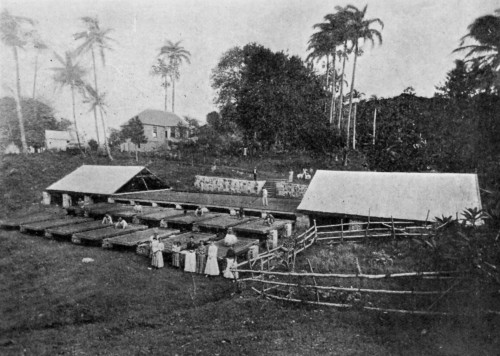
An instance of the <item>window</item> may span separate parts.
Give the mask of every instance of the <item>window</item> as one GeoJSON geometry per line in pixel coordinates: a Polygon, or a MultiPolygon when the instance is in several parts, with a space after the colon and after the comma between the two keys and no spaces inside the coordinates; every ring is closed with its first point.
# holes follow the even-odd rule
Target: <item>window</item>
{"type": "Polygon", "coordinates": [[[158,133],[157,131],[157,127],[155,126],[153,126],[153,131],[152,136],[153,138],[157,138],[158,133]]]}

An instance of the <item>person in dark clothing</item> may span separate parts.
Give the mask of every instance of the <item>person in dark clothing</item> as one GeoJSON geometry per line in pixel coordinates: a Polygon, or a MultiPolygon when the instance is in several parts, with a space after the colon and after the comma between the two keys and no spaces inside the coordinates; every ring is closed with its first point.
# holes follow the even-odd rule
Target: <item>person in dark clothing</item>
{"type": "Polygon", "coordinates": [[[257,179],[257,171],[256,167],[254,167],[253,174],[254,181],[258,180],[257,179]]]}
{"type": "Polygon", "coordinates": [[[194,241],[194,236],[192,236],[191,235],[190,240],[187,244],[187,248],[185,249],[192,251],[196,250],[197,246],[195,242],[194,241]]]}

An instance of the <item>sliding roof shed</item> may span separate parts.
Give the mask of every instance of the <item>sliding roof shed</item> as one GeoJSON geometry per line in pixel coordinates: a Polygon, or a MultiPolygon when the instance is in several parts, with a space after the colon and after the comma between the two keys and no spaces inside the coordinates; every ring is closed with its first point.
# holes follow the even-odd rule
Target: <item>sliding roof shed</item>
{"type": "Polygon", "coordinates": [[[468,208],[476,208],[481,209],[481,202],[477,174],[430,173],[368,172],[330,171],[319,170],[315,174],[297,210],[310,216],[347,218],[364,220],[369,216],[376,219],[388,219],[418,221],[432,220],[436,217],[449,216],[461,218],[461,213],[468,208]]]}
{"type": "Polygon", "coordinates": [[[53,184],[46,188],[46,193],[44,197],[45,203],[50,204],[50,196],[63,194],[63,206],[71,205],[71,196],[84,196],[87,201],[91,201],[95,198],[106,198],[112,194],[130,192],[153,190],[164,189],[169,187],[144,166],[111,166],[89,165],[83,165],[53,184]]]}

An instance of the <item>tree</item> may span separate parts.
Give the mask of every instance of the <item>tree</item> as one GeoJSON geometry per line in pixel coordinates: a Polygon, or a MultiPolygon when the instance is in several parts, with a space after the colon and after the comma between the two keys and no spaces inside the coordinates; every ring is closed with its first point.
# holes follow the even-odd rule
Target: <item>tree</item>
{"type": "Polygon", "coordinates": [[[100,115],[101,117],[101,121],[103,125],[104,135],[104,145],[109,159],[113,160],[110,150],[107,138],[107,128],[106,121],[103,115],[106,113],[105,108],[107,105],[105,101],[106,93],[98,93],[90,84],[85,84],[83,87],[83,92],[85,97],[84,102],[90,104],[91,108],[90,110],[94,111],[99,110],[100,115]]]}
{"type": "Polygon", "coordinates": [[[468,51],[465,56],[467,62],[472,61],[476,63],[479,68],[489,67],[496,76],[495,86],[500,89],[500,9],[496,9],[495,15],[487,15],[477,18],[473,23],[468,26],[469,33],[461,38],[460,46],[452,52],[459,52],[468,51]],[[477,42],[479,44],[465,45],[467,38],[477,42]]]}
{"type": "MultiPolygon", "coordinates": [[[[184,119],[187,124],[187,135],[186,137],[192,136],[196,136],[198,133],[200,126],[200,125],[199,121],[195,118],[188,116],[184,116],[184,119]]],[[[184,126],[184,129],[186,129],[186,126],[184,126]]]]}
{"type": "Polygon", "coordinates": [[[344,78],[345,62],[346,58],[343,52],[337,52],[337,47],[343,44],[346,48],[348,39],[346,29],[346,18],[341,8],[338,8],[338,12],[334,14],[329,14],[324,17],[325,22],[316,24],[312,27],[319,30],[310,37],[308,49],[312,51],[309,55],[307,59],[321,58],[326,57],[327,64],[326,68],[327,88],[328,86],[328,77],[330,72],[329,67],[329,56],[332,55],[332,64],[333,70],[331,71],[332,79],[332,88],[330,110],[330,124],[333,123],[333,117],[335,113],[336,78],[336,57],[344,57],[344,61],[342,79],[344,78]]]}
{"type": "MultiPolygon", "coordinates": [[[[36,148],[44,146],[45,140],[45,130],[52,130],[65,131],[73,124],[65,119],[57,120],[54,115],[54,109],[49,105],[38,100],[34,100],[30,98],[24,98],[21,103],[22,114],[25,121],[25,127],[26,141],[28,145],[36,148]]],[[[18,122],[16,107],[16,100],[11,97],[4,97],[0,99],[0,131],[4,132],[7,141],[20,145],[21,141],[21,137],[18,122]]]]}
{"type": "Polygon", "coordinates": [[[383,29],[384,25],[380,19],[365,19],[367,9],[367,5],[361,10],[351,5],[349,5],[344,8],[344,12],[348,19],[347,24],[347,30],[348,36],[353,45],[354,56],[353,69],[351,83],[349,105],[348,122],[350,122],[352,110],[353,98],[355,79],[357,57],[362,54],[359,47],[359,39],[364,42],[369,41],[374,45],[374,40],[377,39],[380,45],[382,42],[382,38],[381,33],[377,30],[369,28],[374,23],[378,23],[383,29]]]}
{"type": "Polygon", "coordinates": [[[66,50],[64,60],[61,56],[54,52],[56,58],[62,66],[51,68],[55,72],[53,79],[61,88],[67,86],[70,88],[72,100],[73,119],[79,148],[83,155],[83,151],[81,145],[76,117],[75,104],[75,89],[82,89],[84,85],[83,78],[87,71],[77,63],[74,62],[73,54],[66,50]]]}
{"type": "MultiPolygon", "coordinates": [[[[113,30],[109,28],[105,29],[101,29],[99,21],[96,17],[82,17],[81,20],[87,29],[85,31],[74,34],[74,39],[77,40],[83,39],[83,43],[76,49],[75,53],[78,55],[90,51],[92,56],[92,61],[94,77],[94,89],[98,98],[100,96],[97,79],[97,70],[95,56],[95,50],[97,50],[100,54],[103,66],[105,65],[105,50],[112,50],[110,44],[113,40],[108,34],[113,30]]],[[[95,126],[98,143],[100,146],[97,114],[96,107],[94,110],[95,126]]],[[[104,132],[104,136],[106,136],[106,124],[103,120],[104,120],[102,115],[101,119],[104,132]]],[[[106,148],[109,158],[112,159],[109,149],[106,145],[106,148]]],[[[106,138],[105,140],[105,146],[106,144],[106,138]]]]}
{"type": "Polygon", "coordinates": [[[162,79],[162,85],[164,89],[165,94],[164,101],[164,110],[167,111],[167,96],[168,92],[167,89],[170,84],[168,81],[169,76],[170,77],[172,70],[172,66],[169,64],[165,62],[164,58],[157,58],[157,64],[153,65],[151,70],[151,74],[153,75],[160,76],[162,79]]]}
{"type": "Polygon", "coordinates": [[[28,149],[26,139],[24,124],[24,120],[22,115],[21,102],[22,93],[21,92],[18,52],[18,48],[23,48],[28,43],[28,39],[31,32],[23,25],[27,24],[32,25],[35,23],[31,19],[17,16],[12,16],[7,10],[3,10],[0,15],[0,34],[2,42],[7,46],[12,48],[16,70],[16,96],[15,94],[17,115],[19,124],[21,143],[23,152],[27,153],[28,149]]]}
{"type": "Polygon", "coordinates": [[[218,66],[214,69],[212,77],[212,86],[217,90],[218,96],[216,100],[219,104],[222,119],[222,123],[233,122],[244,135],[244,144],[248,145],[254,142],[270,147],[282,147],[286,149],[298,149],[308,145],[308,139],[304,131],[304,126],[308,121],[312,123],[328,123],[322,106],[327,97],[320,79],[315,74],[312,69],[307,67],[300,58],[280,52],[275,53],[260,45],[252,43],[247,45],[241,49],[231,49],[220,61],[218,66]]]}
{"type": "Polygon", "coordinates": [[[123,139],[130,139],[135,145],[136,161],[138,161],[138,148],[140,148],[140,144],[147,143],[147,139],[144,133],[144,129],[142,123],[138,117],[133,117],[135,118],[130,119],[127,123],[121,126],[121,135],[123,139]]]}
{"type": "Polygon", "coordinates": [[[33,38],[33,45],[35,49],[36,52],[35,57],[34,72],[33,87],[32,99],[36,99],[36,88],[38,69],[38,58],[41,52],[42,52],[48,49],[48,47],[38,34],[38,32],[34,31],[32,36],[33,38]]]}
{"type": "Polygon", "coordinates": [[[180,67],[184,61],[190,65],[190,52],[186,50],[180,45],[181,41],[174,43],[168,39],[160,49],[159,57],[164,57],[168,58],[169,63],[170,67],[170,76],[172,83],[172,112],[175,112],[175,83],[180,77],[180,67]]]}
{"type": "Polygon", "coordinates": [[[115,148],[119,146],[123,141],[123,137],[122,136],[121,131],[114,128],[110,128],[110,132],[109,139],[108,143],[111,148],[115,148]]]}

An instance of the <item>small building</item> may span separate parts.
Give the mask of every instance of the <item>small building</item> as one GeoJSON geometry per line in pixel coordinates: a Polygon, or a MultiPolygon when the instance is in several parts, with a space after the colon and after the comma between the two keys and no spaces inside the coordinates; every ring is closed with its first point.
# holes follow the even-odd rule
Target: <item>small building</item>
{"type": "Polygon", "coordinates": [[[365,172],[335,171],[318,170],[314,176],[297,210],[322,223],[336,222],[342,218],[346,219],[367,221],[368,216],[375,220],[393,220],[419,222],[430,221],[442,216],[462,219],[462,212],[468,208],[482,209],[477,174],[433,173],[365,172]]]}
{"type": "Polygon", "coordinates": [[[83,199],[89,203],[100,202],[107,201],[112,194],[131,192],[146,191],[165,189],[169,188],[165,183],[145,167],[141,166],[113,166],[83,165],[58,181],[47,187],[44,193],[44,203],[49,204],[54,203],[62,205],[65,207],[72,205],[79,199],[83,199]]]}
{"type": "Polygon", "coordinates": [[[78,140],[75,132],[71,131],[63,131],[45,130],[45,144],[47,149],[55,150],[60,151],[65,151],[69,148],[78,148],[78,140]]]}
{"type": "Polygon", "coordinates": [[[13,142],[10,142],[6,147],[4,151],[4,154],[20,154],[20,150],[18,146],[13,142]]]}
{"type": "MultiPolygon", "coordinates": [[[[168,142],[178,142],[180,139],[189,137],[189,132],[187,124],[182,118],[174,113],[160,110],[147,109],[135,116],[140,120],[144,128],[144,134],[147,139],[147,143],[140,145],[138,151],[142,152],[147,151],[151,151],[168,142]]],[[[120,146],[121,151],[135,151],[135,144],[127,140],[127,142],[122,143],[120,146]]]]}

